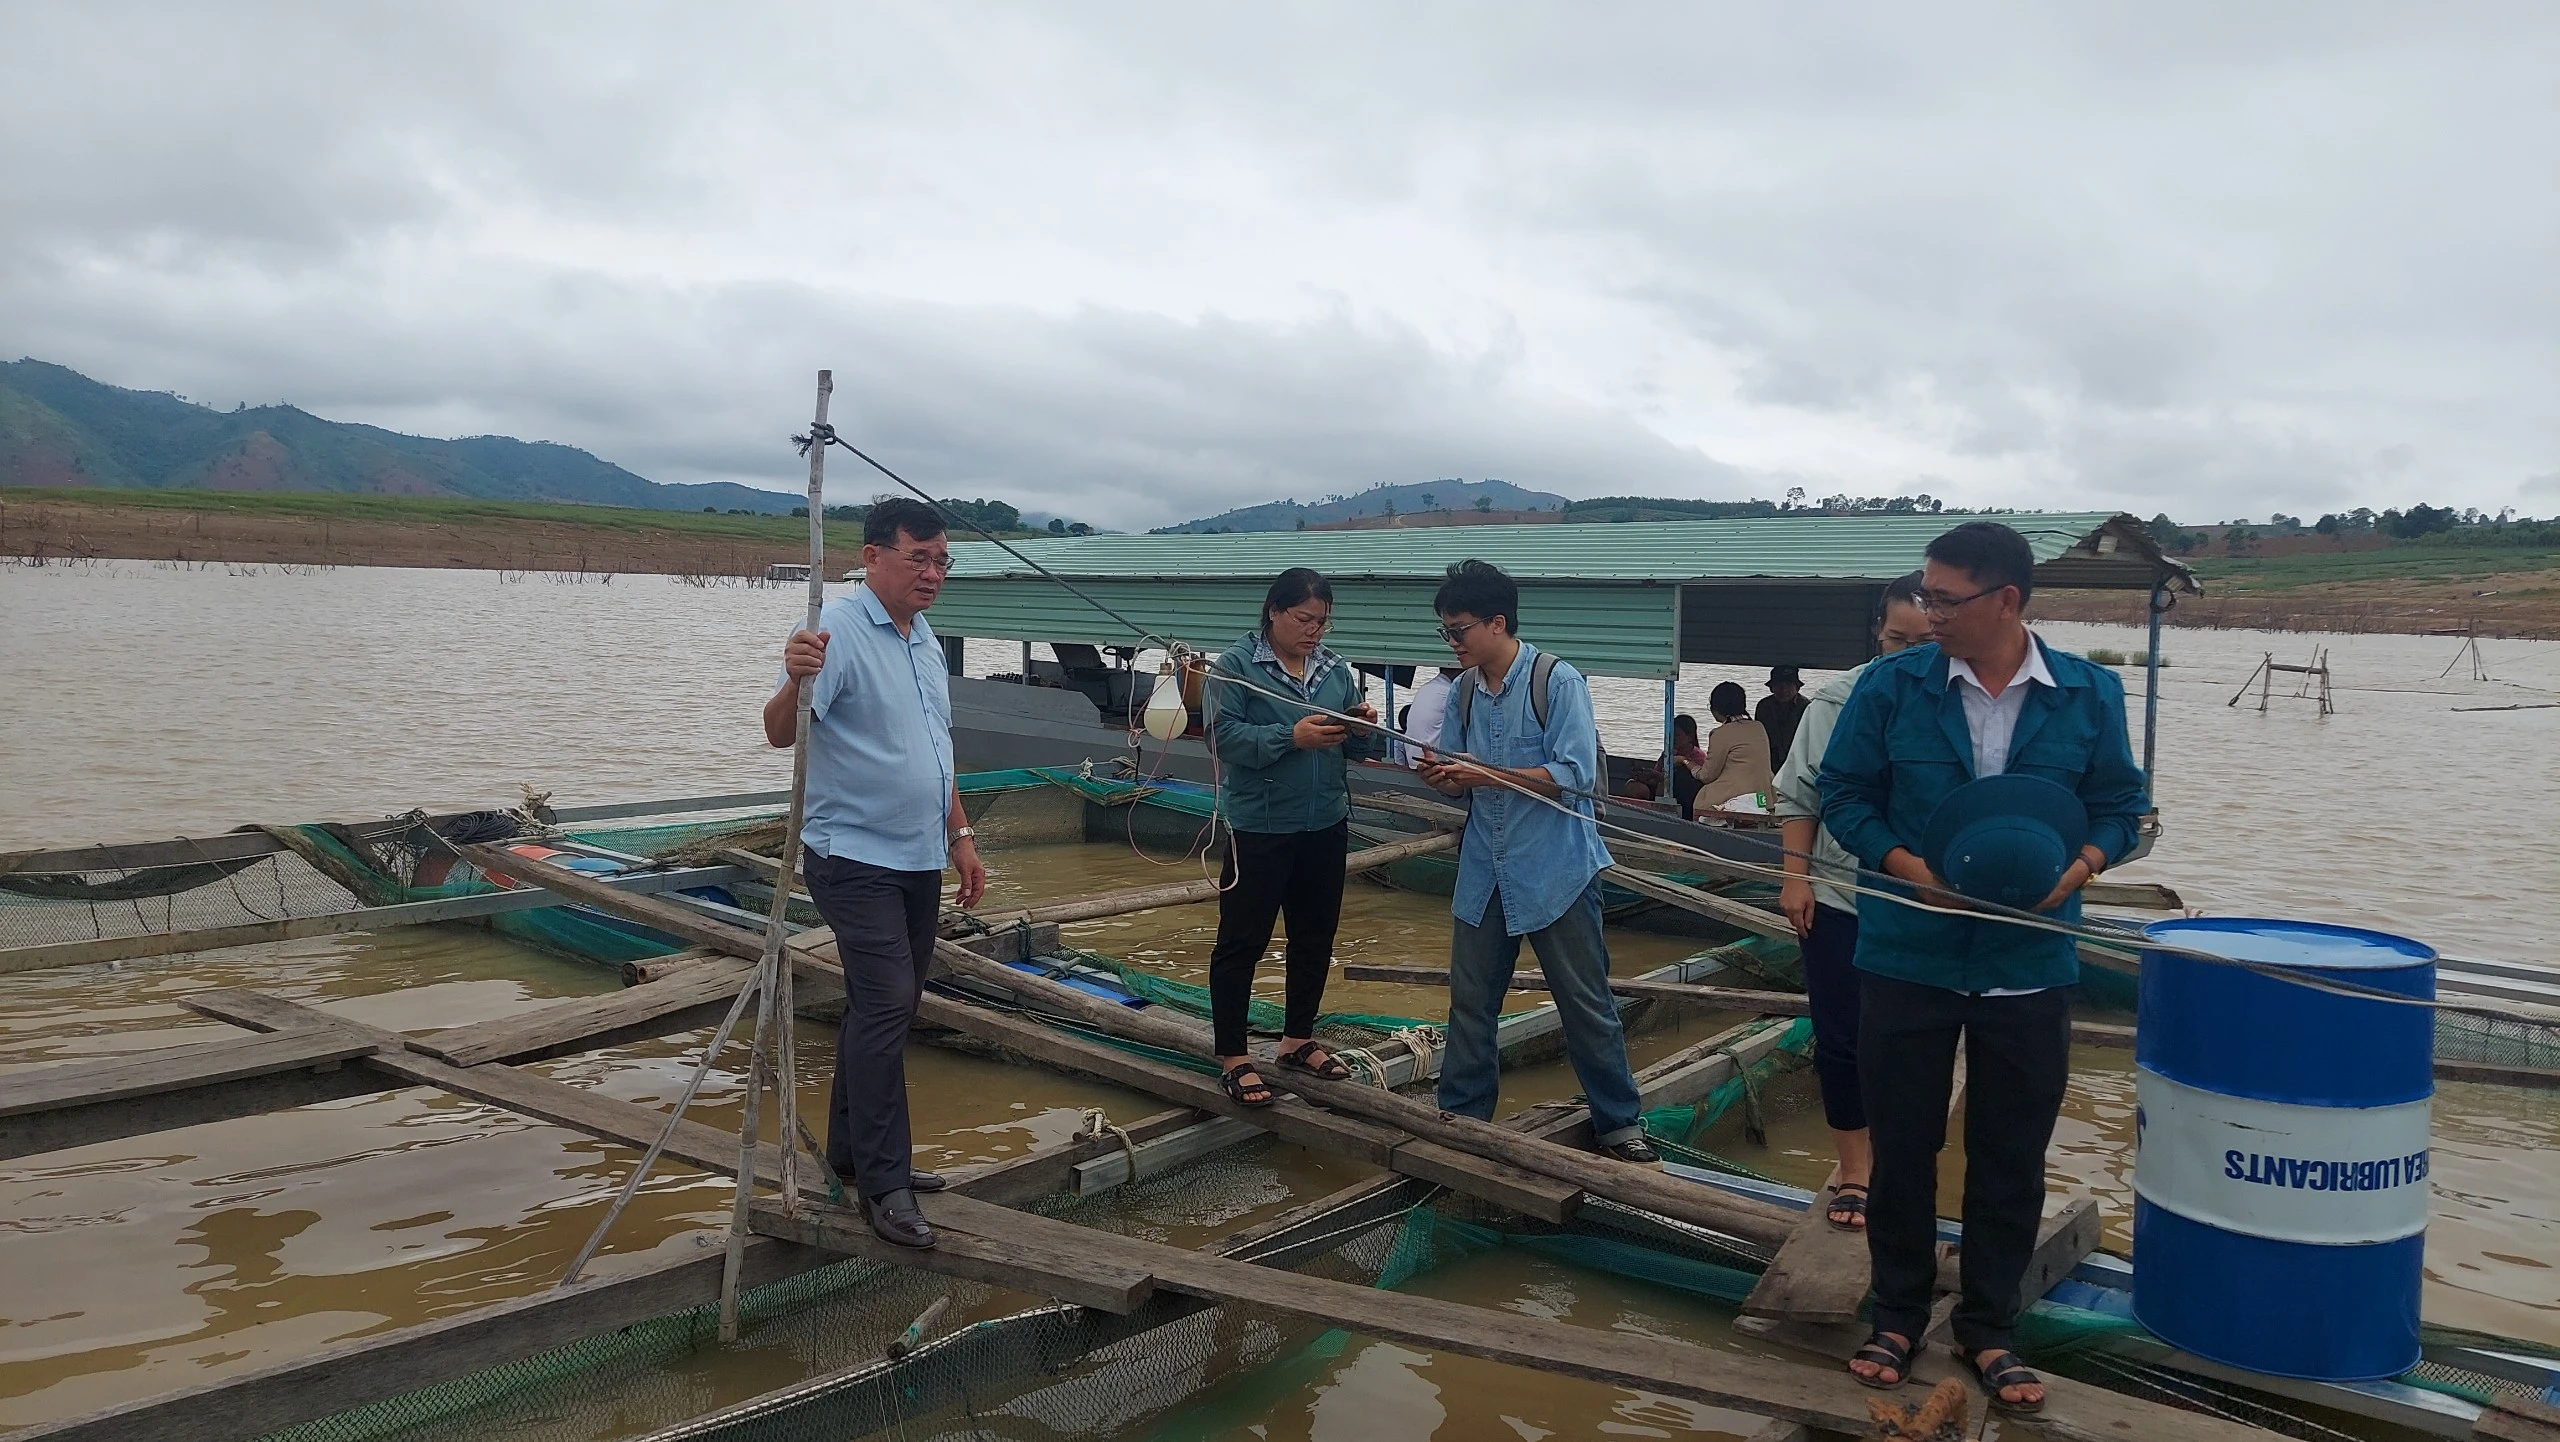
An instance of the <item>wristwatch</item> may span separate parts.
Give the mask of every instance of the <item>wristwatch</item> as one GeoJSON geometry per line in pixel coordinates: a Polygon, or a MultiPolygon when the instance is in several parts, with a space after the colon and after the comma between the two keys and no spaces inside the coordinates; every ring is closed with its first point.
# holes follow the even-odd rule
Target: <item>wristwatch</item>
{"type": "Polygon", "coordinates": [[[957,845],[961,840],[974,838],[975,832],[972,826],[965,825],[950,833],[946,840],[946,849],[957,845]]]}

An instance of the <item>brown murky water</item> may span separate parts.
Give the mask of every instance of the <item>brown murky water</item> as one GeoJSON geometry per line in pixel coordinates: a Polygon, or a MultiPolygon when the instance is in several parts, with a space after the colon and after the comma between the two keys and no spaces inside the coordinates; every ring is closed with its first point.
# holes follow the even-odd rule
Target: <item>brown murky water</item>
{"type": "MultiPolygon", "coordinates": [[[[237,575],[128,565],[70,571],[0,570],[0,846],[140,839],[238,824],[506,799],[519,779],[583,802],[780,786],[788,768],[753,732],[773,644],[798,612],[794,593],[626,578],[609,587],[503,583],[484,573],[414,572],[237,575]]],[[[0,1165],[0,1427],[23,1425],[217,1377],[540,1289],[584,1240],[631,1161],[625,1151],[432,1091],[408,1090],[0,1165]]],[[[2337,639],[2342,714],[2323,721],[2281,698],[2268,717],[2220,704],[2263,649],[2306,651],[2302,638],[2174,634],[2161,746],[2169,841],[2140,871],[2216,911],[2259,910],[2391,926],[2463,954],[2552,963],[2550,872],[2533,845],[2559,795],[2560,712],[2454,713],[2560,689],[2560,646],[2490,645],[2492,684],[2436,680],[2455,643],[2403,636],[2337,639]]],[[[404,1031],[464,1024],[615,986],[612,975],[468,932],[438,929],[246,949],[165,965],[0,977],[0,1070],[116,1054],[223,1034],[172,1000],[200,986],[258,986],[404,1031]]],[[[2560,1109],[2549,1096],[2450,1084],[2440,1091],[2430,1319],[2560,1344],[2560,1109]]],[[[1357,1340],[1307,1373],[1234,1435],[1321,1438],[1748,1434],[1732,1413],[1357,1340]]],[[[1124,1120],[1160,1109],[1137,1095],[923,1047],[913,1066],[920,1161],[952,1167],[1005,1159],[1065,1138],[1088,1105],[1124,1120]]],[[[1418,1283],[1421,1290],[1592,1325],[1733,1345],[1719,1311],[1680,1295],[1506,1251],[1470,1259],[1418,1283]]],[[[2130,1071],[2123,1053],[2086,1053],[2052,1161],[2055,1192],[2100,1197],[2121,1241],[2129,1204],[2130,1071]]],[[[1277,1147],[1155,1223],[1175,1242],[1202,1242],[1357,1179],[1362,1168],[1277,1147]]],[[[1011,848],[994,858],[999,895],[1050,895],[1184,876],[1113,845],[1011,848]]],[[[727,1212],[725,1183],[670,1166],[625,1217],[613,1258],[696,1249],[727,1212]]],[[[1441,902],[1356,886],[1339,948],[1346,959],[1437,960],[1446,950],[1441,902]]],[[[543,1065],[545,1073],[655,1106],[671,1102],[700,1038],[673,1037],[543,1065]]],[[[1214,914],[1196,908],[1092,923],[1071,933],[1078,943],[1200,980],[1214,914]]],[[[677,1369],[686,1405],[706,1409],[798,1378],[801,1363],[774,1350],[714,1351],[677,1369]]],[[[1777,1116],[1765,1153],[1732,1136],[1715,1143],[1770,1173],[1810,1185],[1828,1168],[1818,1116],[1800,1101],[1777,1116]]],[[[1617,749],[1637,750],[1660,714],[1659,689],[1603,681],[1602,716],[1617,749]]],[[[1438,998],[1410,988],[1336,983],[1334,1008],[1430,1016],[1438,998]]],[[[1617,935],[1618,970],[1641,971],[1693,949],[1672,938],[1617,935]]],[[[1507,1080],[1513,1104],[1570,1093],[1570,1072],[1552,1065],[1507,1080]]],[[[1702,1017],[1639,1041],[1639,1064],[1715,1027],[1702,1017]]],[[[734,1125],[736,1078],[716,1073],[700,1107],[734,1125]]],[[[2057,626],[2062,645],[2140,644],[2131,633],[2057,626]]],[[[822,1099],[824,1038],[807,1035],[803,1095],[822,1099]]],[[[595,1422],[593,1436],[626,1435],[667,1419],[634,1414],[595,1422]]],[[[1686,695],[1728,674],[1692,667],[1686,695]]]]}

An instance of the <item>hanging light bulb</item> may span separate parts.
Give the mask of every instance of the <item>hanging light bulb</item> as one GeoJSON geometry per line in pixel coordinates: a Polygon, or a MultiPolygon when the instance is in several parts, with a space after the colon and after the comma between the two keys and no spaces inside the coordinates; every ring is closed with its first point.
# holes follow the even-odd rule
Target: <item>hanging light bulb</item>
{"type": "Polygon", "coordinates": [[[1144,728],[1148,734],[1161,741],[1170,741],[1178,737],[1188,728],[1189,713],[1170,659],[1160,664],[1157,678],[1144,714],[1144,728]]]}

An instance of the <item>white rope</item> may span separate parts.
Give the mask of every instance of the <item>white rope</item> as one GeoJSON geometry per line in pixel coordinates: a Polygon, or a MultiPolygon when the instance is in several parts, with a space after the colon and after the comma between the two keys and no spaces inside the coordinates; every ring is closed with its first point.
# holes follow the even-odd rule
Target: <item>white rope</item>
{"type": "MultiPolygon", "coordinates": [[[[1865,880],[1839,882],[1842,889],[1936,915],[1998,922],[2105,946],[2128,947],[2244,970],[2292,985],[2359,999],[2549,1027],[2548,1019],[2499,1007],[2410,996],[2309,975],[2281,965],[2241,959],[2145,937],[2138,941],[2099,929],[2065,923],[2024,910],[1983,901],[1962,907],[1941,907],[1912,896],[1866,884],[1869,879],[1907,886],[1891,874],[1854,866],[1854,875],[1865,880]]],[[[1785,881],[1792,875],[1781,867],[1734,859],[1688,844],[1654,836],[1582,812],[1482,759],[1373,723],[1277,693],[1212,669],[1205,674],[1213,681],[1255,691],[1349,723],[1367,725],[1441,756],[1466,762],[1484,771],[1493,781],[1543,805],[1594,825],[1597,829],[1658,848],[1693,855],[1713,865],[1768,880],[1785,881]]],[[[1558,785],[1560,795],[1601,804],[1606,798],[1558,785]]],[[[1767,843],[1781,855],[1811,860],[1810,854],[1767,843]]]]}
{"type": "Polygon", "coordinates": [[[1139,1152],[1133,1137],[1125,1127],[1110,1122],[1104,1108],[1090,1107],[1081,1110],[1079,1139],[1099,1141],[1108,1136],[1117,1138],[1125,1154],[1129,1182],[1134,1183],[1141,1179],[1139,1152]]]}

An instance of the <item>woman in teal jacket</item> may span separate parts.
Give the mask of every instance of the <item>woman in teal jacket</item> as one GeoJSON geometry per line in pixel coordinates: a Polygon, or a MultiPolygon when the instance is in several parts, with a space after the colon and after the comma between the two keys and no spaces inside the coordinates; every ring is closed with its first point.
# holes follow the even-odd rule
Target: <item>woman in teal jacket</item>
{"type": "Polygon", "coordinates": [[[1213,1028],[1223,1089],[1243,1106],[1268,1106],[1277,1094],[1246,1053],[1247,1017],[1256,967],[1269,949],[1276,919],[1286,916],[1285,1019],[1278,1065],[1334,1080],[1350,1076],[1349,1068],[1311,1037],[1330,965],[1344,887],[1348,834],[1347,759],[1380,759],[1386,750],[1383,736],[1318,713],[1313,707],[1377,721],[1355,669],[1320,643],[1331,625],[1332,588],[1314,569],[1294,568],[1279,575],[1265,596],[1260,629],[1245,636],[1213,665],[1203,698],[1231,842],[1221,882],[1219,928],[1209,967],[1213,1028]]]}

